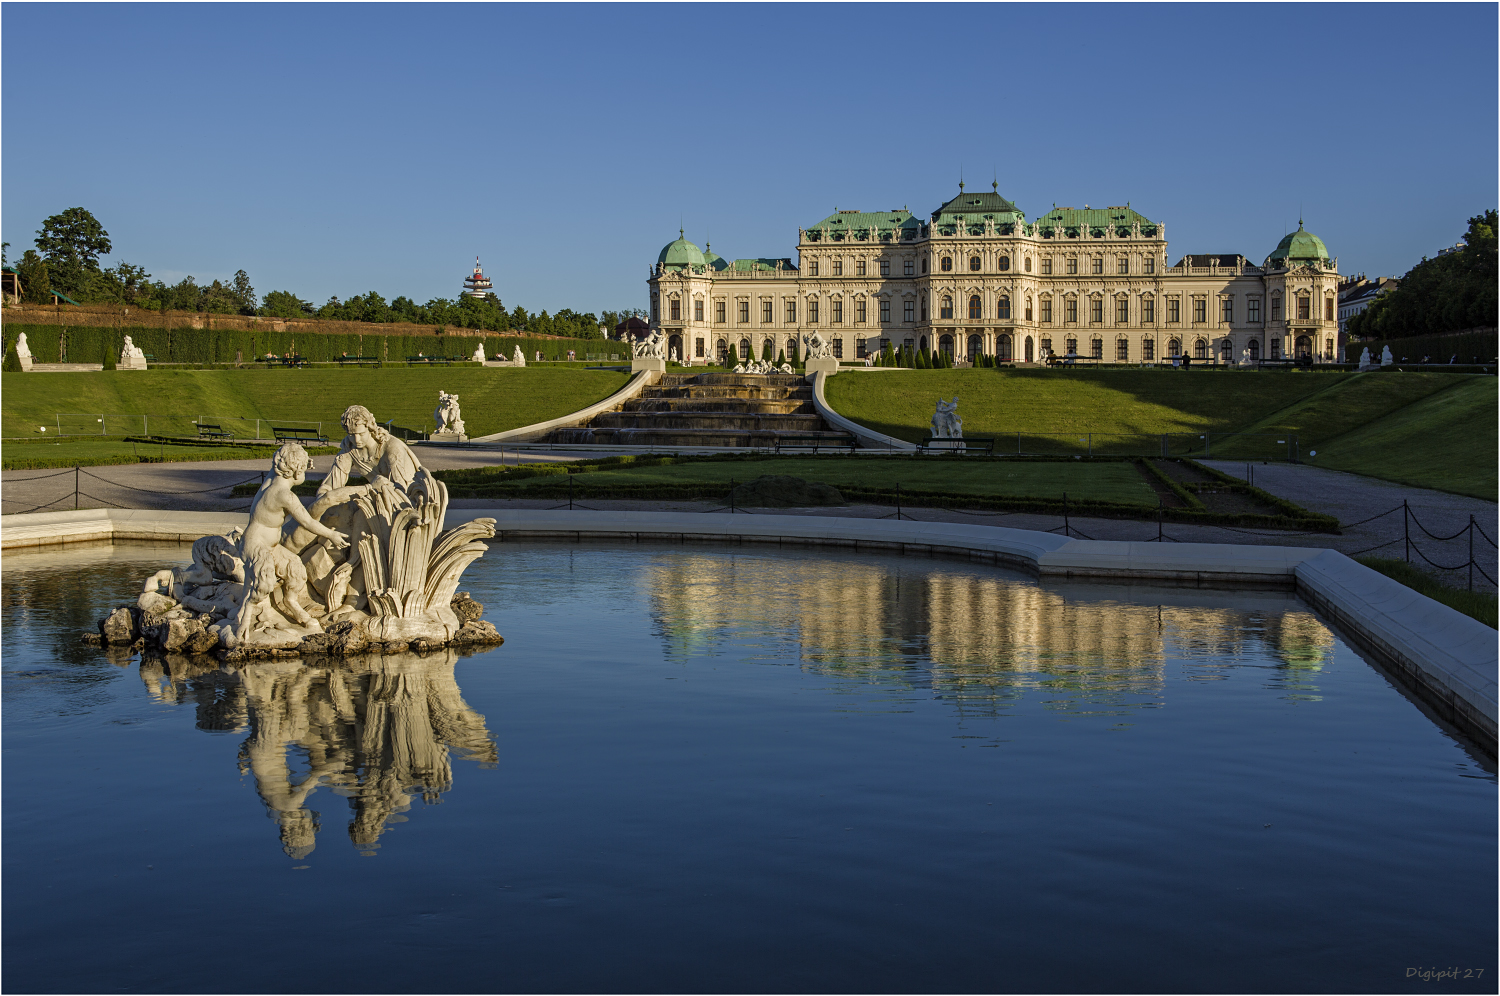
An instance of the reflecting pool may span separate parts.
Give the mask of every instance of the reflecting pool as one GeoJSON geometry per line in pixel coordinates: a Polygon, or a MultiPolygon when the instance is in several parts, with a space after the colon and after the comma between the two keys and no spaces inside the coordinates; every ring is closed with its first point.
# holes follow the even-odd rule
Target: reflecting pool
{"type": "Polygon", "coordinates": [[[120,547],[4,559],[4,986],[11,991],[455,992],[484,991],[1494,991],[1496,953],[1496,779],[1290,594],[1051,583],[995,568],[951,561],[752,548],[502,544],[468,570],[465,583],[507,642],[483,653],[277,661],[232,668],[189,657],[148,658],[83,646],[77,637],[158,568],[185,561],[186,547],[120,547]],[[1460,978],[1425,983],[1419,973],[1453,968],[1460,978]]]}

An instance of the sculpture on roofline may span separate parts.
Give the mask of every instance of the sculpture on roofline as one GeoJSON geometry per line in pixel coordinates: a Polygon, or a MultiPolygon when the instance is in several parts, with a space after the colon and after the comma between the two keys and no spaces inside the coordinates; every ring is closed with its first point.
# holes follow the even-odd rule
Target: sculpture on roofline
{"type": "Polygon", "coordinates": [[[487,550],[483,541],[494,536],[494,519],[480,518],[443,531],[448,502],[446,486],[421,465],[411,448],[381,427],[367,408],[352,405],[343,415],[346,438],[310,509],[291,490],[303,481],[312,461],[298,443],[285,443],[272,458],[272,472],[253,500],[247,527],[221,536],[203,537],[194,543],[192,566],[155,573],[134,606],[120,608],[100,623],[100,643],[144,643],[163,650],[201,653],[220,649],[235,658],[287,651],[338,654],[502,642],[492,625],[479,619],[483,608],[463,594],[454,596],[462,572],[487,550]],[[366,477],[368,484],[348,484],[354,473],[366,477]]]}

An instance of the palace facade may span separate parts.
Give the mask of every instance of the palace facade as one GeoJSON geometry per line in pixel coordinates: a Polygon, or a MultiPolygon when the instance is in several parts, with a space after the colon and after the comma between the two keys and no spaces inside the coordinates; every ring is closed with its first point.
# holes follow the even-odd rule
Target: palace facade
{"type": "Polygon", "coordinates": [[[1304,357],[1316,363],[1340,361],[1344,343],[1337,321],[1338,269],[1322,241],[1299,224],[1258,266],[1241,254],[1186,255],[1170,266],[1164,226],[1129,207],[1055,208],[1035,221],[995,191],[974,193],[960,191],[924,220],[903,209],[886,212],[839,210],[799,233],[796,258],[725,259],[680,237],[663,248],[648,277],[652,323],[683,362],[701,364],[724,359],[731,345],[741,358],[790,355],[801,336],[818,330],[846,363],[889,347],[939,350],[967,360],[981,354],[1016,363],[1040,363],[1046,356],[1072,354],[1108,363],[1157,363],[1182,355],[1228,363],[1304,357]]]}

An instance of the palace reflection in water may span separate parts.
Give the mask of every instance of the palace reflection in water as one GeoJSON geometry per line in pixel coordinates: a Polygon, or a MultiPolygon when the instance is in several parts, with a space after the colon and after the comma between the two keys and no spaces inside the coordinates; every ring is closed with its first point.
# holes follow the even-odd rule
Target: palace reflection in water
{"type": "Polygon", "coordinates": [[[239,753],[240,773],[250,775],[270,817],[278,823],[283,848],[291,857],[302,858],[314,849],[321,826],[321,814],[309,806],[310,797],[321,787],[346,798],[352,811],[347,832],[353,844],[364,851],[376,848],[387,823],[403,821],[415,797],[432,804],[453,786],[452,753],[465,760],[494,764],[497,751],[481,716],[464,702],[454,676],[457,653],[447,650],[423,656],[412,653],[341,658],[282,659],[223,669],[210,659],[173,655],[142,658],[139,672],[149,694],[158,701],[195,706],[198,728],[207,731],[249,731],[239,753]]]}

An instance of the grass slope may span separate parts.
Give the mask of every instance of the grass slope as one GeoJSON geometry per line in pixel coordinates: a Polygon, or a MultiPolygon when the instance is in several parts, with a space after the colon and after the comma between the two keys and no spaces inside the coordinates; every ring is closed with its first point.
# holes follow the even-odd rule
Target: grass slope
{"type": "Polygon", "coordinates": [[[1472,377],[1322,443],[1315,458],[1303,453],[1307,463],[1361,474],[1410,485],[1437,489],[1496,502],[1497,498],[1497,381],[1495,376],[1472,377]]]}
{"type": "Polygon", "coordinates": [[[928,434],[936,398],[959,394],[966,436],[1060,433],[1178,433],[1237,430],[1336,384],[1342,373],[1226,373],[1155,370],[972,370],[914,371],[891,373],[846,373],[827,381],[826,398],[836,411],[882,432],[917,443],[928,434]]]}
{"type": "MultiPolygon", "coordinates": [[[[269,459],[274,450],[271,446],[182,446],[132,442],[114,438],[73,438],[63,440],[7,441],[3,448],[3,470],[99,466],[153,462],[172,462],[247,459],[269,459]]],[[[311,447],[310,454],[337,453],[336,447],[311,447]]]]}
{"type": "MultiPolygon", "coordinates": [[[[269,435],[270,420],[322,421],[325,435],[337,436],[339,414],[350,404],[364,404],[381,420],[416,428],[430,425],[440,389],[459,395],[468,433],[474,437],[569,414],[618,390],[629,377],[623,372],[568,369],[475,369],[455,368],[168,370],[56,373],[4,373],[0,412],[0,431],[7,437],[38,437],[38,426],[54,426],[56,413],[103,413],[107,415],[149,416],[151,433],[193,435],[192,421],[201,415],[238,436],[255,436],[255,418],[261,418],[261,435],[269,435]]],[[[143,429],[138,419],[118,431],[140,433],[143,429]]]]}
{"type": "MultiPolygon", "coordinates": [[[[741,483],[763,475],[788,475],[819,483],[889,489],[900,483],[901,488],[1015,497],[1060,498],[1065,492],[1071,499],[1109,501],[1155,507],[1157,497],[1131,462],[1021,462],[861,458],[839,459],[789,457],[748,462],[696,462],[658,466],[634,467],[628,464],[579,476],[576,483],[580,489],[618,484],[675,484],[722,483],[727,488],[731,478],[741,483]]],[[[536,477],[516,486],[554,487],[556,478],[536,477]]]]}

